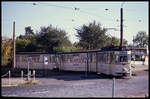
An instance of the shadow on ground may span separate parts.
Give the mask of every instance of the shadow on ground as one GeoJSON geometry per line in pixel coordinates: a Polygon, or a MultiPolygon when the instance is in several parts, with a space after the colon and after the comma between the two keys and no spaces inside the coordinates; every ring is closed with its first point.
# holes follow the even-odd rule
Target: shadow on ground
{"type": "MultiPolygon", "coordinates": [[[[51,78],[59,80],[69,81],[78,80],[83,80],[92,79],[90,80],[95,79],[112,79],[114,76],[102,74],[92,73],[81,72],[67,71],[52,71],[55,72],[54,75],[51,75],[51,73],[49,73],[46,75],[41,76],[37,76],[37,78],[44,78],[42,77],[47,78],[51,78]]],[[[119,79],[123,77],[115,77],[116,79],[120,78],[119,79]]]]}
{"type": "MultiPolygon", "coordinates": [[[[52,78],[54,79],[67,81],[80,80],[95,79],[112,79],[114,76],[102,74],[93,73],[89,72],[91,73],[83,72],[67,71],[60,71],[56,69],[57,70],[35,70],[36,74],[35,72],[36,78],[52,78]]],[[[24,75],[27,75],[28,71],[27,73],[27,69],[13,69],[15,70],[11,70],[11,77],[21,77],[21,71],[25,72],[24,73],[24,75]]],[[[114,78],[119,78],[119,79],[123,77],[116,77],[114,78]]],[[[33,72],[33,70],[31,70],[31,75],[33,72]]],[[[23,76],[25,77],[23,78],[27,78],[27,76],[23,76]]]]}

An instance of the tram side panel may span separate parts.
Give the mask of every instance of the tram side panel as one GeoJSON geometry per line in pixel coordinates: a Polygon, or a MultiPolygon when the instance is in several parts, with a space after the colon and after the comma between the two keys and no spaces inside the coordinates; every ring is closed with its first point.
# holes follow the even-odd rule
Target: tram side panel
{"type": "Polygon", "coordinates": [[[117,67],[116,60],[116,56],[115,51],[110,51],[106,54],[108,54],[107,57],[108,55],[107,60],[108,58],[109,69],[109,73],[110,75],[114,75],[115,76],[116,69],[120,67],[117,67]]]}
{"type": "Polygon", "coordinates": [[[101,73],[111,75],[117,76],[121,76],[125,74],[130,74],[131,72],[131,68],[130,61],[131,63],[130,59],[131,61],[130,56],[131,58],[130,53],[130,51],[110,51],[105,52],[99,52],[98,55],[98,72],[101,73]]]}
{"type": "Polygon", "coordinates": [[[98,60],[97,58],[98,64],[98,69],[97,67],[98,70],[97,71],[98,73],[109,74],[109,68],[108,61],[107,57],[108,57],[106,52],[99,52],[98,55],[98,60]]]}
{"type": "Polygon", "coordinates": [[[29,69],[48,69],[52,70],[54,68],[55,64],[52,60],[51,58],[51,54],[47,55],[46,53],[45,55],[43,54],[34,55],[30,54],[21,54],[23,55],[19,54],[17,55],[16,56],[16,68],[27,69],[29,65],[29,69]],[[48,61],[48,64],[44,64],[44,57],[47,57],[48,61]],[[28,57],[31,57],[31,60],[28,60],[28,57]]]}
{"type": "Polygon", "coordinates": [[[96,53],[89,53],[88,57],[89,56],[88,62],[89,60],[88,64],[89,62],[89,69],[88,67],[89,70],[87,71],[92,72],[96,72],[97,71],[96,68],[97,70],[96,66],[96,62],[97,58],[96,60],[97,56],[96,58],[96,53]]]}
{"type": "Polygon", "coordinates": [[[112,56],[115,57],[114,53],[112,52],[107,51],[105,52],[99,52],[98,55],[98,60],[97,58],[98,64],[98,68],[97,72],[102,73],[108,75],[114,75],[115,72],[117,67],[116,66],[114,59],[113,60],[112,56]]]}
{"type": "Polygon", "coordinates": [[[62,54],[61,57],[61,64],[60,68],[61,70],[74,71],[84,71],[87,69],[85,68],[86,66],[85,67],[86,63],[84,60],[84,57],[87,55],[84,53],[80,53],[76,54],[62,54]]]}
{"type": "Polygon", "coordinates": [[[41,61],[42,56],[40,55],[36,56],[37,58],[38,56],[38,62],[37,59],[35,57],[35,55],[31,55],[30,54],[26,55],[27,54],[23,55],[25,54],[21,55],[16,55],[16,68],[27,69],[29,65],[30,70],[31,69],[41,69],[43,67],[43,63],[41,61]],[[31,57],[32,56],[32,58],[35,60],[30,60],[29,62],[28,57],[31,57]],[[34,56],[34,59],[33,57],[34,56]]]}

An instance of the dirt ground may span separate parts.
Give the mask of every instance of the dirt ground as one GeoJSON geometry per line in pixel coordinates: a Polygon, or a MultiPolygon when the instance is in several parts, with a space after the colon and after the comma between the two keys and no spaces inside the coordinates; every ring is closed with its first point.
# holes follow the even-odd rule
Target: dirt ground
{"type": "MultiPolygon", "coordinates": [[[[63,75],[55,76],[43,78],[35,78],[35,80],[40,82],[38,86],[42,86],[46,88],[52,86],[57,86],[61,87],[64,86],[63,89],[59,89],[58,92],[61,90],[64,90],[57,95],[63,96],[65,93],[63,92],[67,92],[70,96],[75,96],[73,95],[80,96],[87,96],[91,94],[91,96],[99,96],[99,92],[98,94],[96,90],[100,90],[103,89],[103,91],[101,93],[102,95],[109,94],[107,93],[112,94],[107,90],[111,90],[111,84],[112,80],[108,78],[104,78],[99,76],[100,75],[91,74],[89,75],[89,79],[86,79],[82,76],[85,76],[84,73],[73,74],[69,73],[66,75],[67,74],[63,75]],[[92,89],[93,93],[83,93],[86,91],[81,91],[82,90],[91,91],[92,89]],[[80,93],[76,93],[77,90],[82,92],[80,93]],[[106,83],[108,83],[108,86],[106,86],[106,83]],[[71,91],[68,93],[67,91],[69,90],[71,91]],[[76,94],[72,94],[74,91],[75,93],[76,94]],[[75,88],[76,85],[76,89],[73,88],[75,88]],[[85,89],[80,89],[83,88],[85,89]],[[73,89],[71,89],[72,87],[73,89]]],[[[117,92],[116,96],[127,97],[147,97],[149,96],[147,92],[146,94],[145,91],[148,90],[148,83],[147,79],[145,83],[145,81],[148,77],[149,71],[148,65],[137,65],[132,68],[132,69],[134,76],[130,79],[116,79],[116,81],[118,84],[117,92]],[[126,94],[130,93],[128,92],[131,91],[131,92],[129,96],[124,95],[126,94]],[[144,86],[137,87],[135,86],[142,85],[143,85],[144,82],[144,86]],[[132,83],[132,87],[128,86],[132,83]],[[135,91],[133,91],[130,90],[134,90],[135,91]],[[136,84],[133,84],[134,83],[136,84]],[[130,88],[127,88],[128,87],[130,88]],[[140,91],[142,92],[139,92],[140,91]],[[124,93],[121,93],[122,92],[124,93]]],[[[12,86],[16,86],[20,83],[26,82],[25,81],[25,77],[23,81],[20,77],[16,78],[11,78],[10,82],[8,78],[4,78],[0,79],[2,80],[1,86],[4,87],[12,86]]],[[[49,89],[47,89],[47,92],[49,92],[49,89]]],[[[52,95],[54,94],[50,94],[48,95],[52,95]]],[[[44,95],[43,96],[44,98],[44,95]]]]}
{"type": "MultiPolygon", "coordinates": [[[[7,78],[1,78],[2,81],[1,86],[16,86],[20,83],[21,83],[25,82],[27,78],[23,78],[23,79],[20,77],[14,77],[16,78],[11,78],[10,80],[7,78]]],[[[132,68],[132,73],[136,75],[137,76],[149,75],[148,74],[149,69],[148,65],[134,65],[132,68]]],[[[49,82],[47,83],[45,80],[48,78],[35,78],[36,80],[40,80],[40,82],[43,82],[41,84],[49,84],[49,82]]],[[[58,80],[54,78],[52,79],[51,80],[51,84],[52,82],[56,83],[57,81],[58,80]]],[[[31,79],[33,80],[34,78],[32,77],[31,79]]],[[[83,74],[84,76],[84,73],[83,74]]]]}

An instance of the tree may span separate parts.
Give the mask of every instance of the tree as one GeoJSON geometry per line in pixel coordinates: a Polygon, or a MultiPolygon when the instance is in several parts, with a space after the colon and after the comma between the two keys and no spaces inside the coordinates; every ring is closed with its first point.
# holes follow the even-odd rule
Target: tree
{"type": "Polygon", "coordinates": [[[123,39],[123,46],[127,46],[128,45],[128,41],[125,39],[123,39]]]}
{"type": "Polygon", "coordinates": [[[120,42],[120,39],[115,37],[112,37],[111,39],[111,43],[109,43],[113,46],[119,46],[120,42]]]}
{"type": "Polygon", "coordinates": [[[78,42],[74,42],[73,44],[72,51],[82,50],[83,49],[79,44],[78,42]]]}
{"type": "Polygon", "coordinates": [[[69,41],[67,36],[66,35],[67,33],[65,31],[52,27],[52,25],[47,26],[49,27],[41,27],[41,30],[35,34],[29,35],[19,35],[21,36],[17,37],[16,42],[16,49],[17,51],[32,52],[46,52],[61,51],[59,52],[64,51],[70,51],[72,47],[72,45],[70,41],[69,41]]]}
{"type": "Polygon", "coordinates": [[[5,66],[9,64],[10,62],[11,64],[12,56],[11,58],[12,50],[12,40],[9,40],[8,43],[4,44],[6,43],[1,43],[1,56],[2,60],[1,58],[2,64],[2,66],[5,66]]]}
{"type": "Polygon", "coordinates": [[[133,44],[134,44],[138,47],[142,48],[146,48],[148,45],[148,36],[145,31],[139,31],[136,36],[133,40],[133,44]]]}
{"type": "Polygon", "coordinates": [[[89,23],[89,25],[84,25],[80,27],[82,28],[76,29],[77,31],[77,35],[76,35],[79,39],[79,45],[85,49],[91,50],[94,49],[99,49],[106,46],[114,45],[118,45],[118,41],[119,43],[118,38],[117,40],[114,36],[113,38],[108,36],[107,34],[106,36],[106,33],[107,29],[101,27],[101,24],[96,24],[95,20],[93,23],[89,23]]]}
{"type": "Polygon", "coordinates": [[[16,43],[16,51],[19,52],[29,52],[36,51],[36,47],[37,49],[36,45],[37,47],[36,40],[36,35],[28,35],[22,36],[21,34],[18,38],[17,36],[16,43]]]}
{"type": "Polygon", "coordinates": [[[27,35],[34,34],[33,29],[32,31],[31,26],[27,26],[29,27],[25,27],[25,35],[27,35]]]}
{"type": "Polygon", "coordinates": [[[66,37],[66,32],[62,30],[56,29],[58,28],[53,28],[52,25],[47,26],[49,27],[41,27],[41,29],[39,33],[38,32],[38,36],[37,40],[38,44],[43,45],[43,47],[42,47],[44,51],[48,52],[49,51],[65,51],[67,48],[68,50],[70,45],[71,47],[71,42],[69,41],[67,35],[66,37]]]}

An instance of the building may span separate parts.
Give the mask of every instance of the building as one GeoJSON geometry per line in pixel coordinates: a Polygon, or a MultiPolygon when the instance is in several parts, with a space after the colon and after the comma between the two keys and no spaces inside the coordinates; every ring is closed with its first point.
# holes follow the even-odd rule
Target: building
{"type": "Polygon", "coordinates": [[[134,57],[135,61],[142,61],[146,59],[144,58],[148,55],[147,50],[146,48],[131,48],[131,51],[132,61],[134,57]]]}

